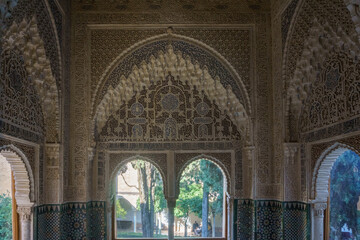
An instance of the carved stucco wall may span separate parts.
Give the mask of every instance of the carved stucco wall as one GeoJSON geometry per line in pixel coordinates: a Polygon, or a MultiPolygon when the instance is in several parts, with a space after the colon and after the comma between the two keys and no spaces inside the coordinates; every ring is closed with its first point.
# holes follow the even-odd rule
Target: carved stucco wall
{"type": "MultiPolygon", "coordinates": [[[[62,88],[61,82],[62,69],[59,40],[56,28],[62,25],[58,20],[54,21],[55,8],[56,4],[51,6],[47,1],[37,1],[15,0],[1,3],[2,10],[0,35],[1,63],[1,83],[3,91],[1,93],[2,104],[1,119],[1,134],[7,134],[6,138],[17,137],[21,141],[26,140],[40,145],[40,149],[36,153],[27,151],[25,152],[37,180],[36,185],[39,191],[39,197],[35,199],[37,203],[47,202],[45,195],[45,185],[44,177],[48,179],[46,165],[44,161],[45,156],[43,145],[44,141],[52,143],[61,141],[61,116],[61,98],[59,94],[62,88]],[[40,159],[36,164],[35,159],[40,159]]],[[[61,188],[49,188],[55,193],[59,192],[61,188]]],[[[17,142],[15,146],[23,145],[17,142]]]]}
{"type": "MultiPolygon", "coordinates": [[[[337,0],[331,1],[308,1],[304,0],[280,1],[273,0],[272,5],[273,57],[274,123],[274,162],[276,178],[281,182],[285,179],[290,185],[302,183],[299,192],[295,199],[307,202],[309,188],[310,176],[313,170],[309,161],[314,159],[307,153],[308,144],[299,145],[300,149],[300,171],[295,172],[290,178],[292,168],[286,165],[287,153],[285,142],[293,142],[304,143],[326,139],[332,139],[350,131],[356,131],[360,128],[355,117],[358,113],[352,113],[358,104],[356,98],[356,94],[352,94],[350,89],[356,89],[358,80],[357,61],[355,56],[358,55],[358,35],[356,31],[356,20],[355,13],[358,6],[354,2],[337,0]],[[326,127],[320,130],[316,127],[308,114],[317,102],[323,105],[318,114],[312,114],[313,117],[320,118],[317,126],[326,127]],[[331,110],[336,110],[336,114],[331,114],[331,110]],[[333,79],[327,77],[332,73],[333,79]],[[283,163],[285,166],[283,173],[282,169],[283,163]],[[343,109],[337,109],[343,105],[343,109]],[[306,133],[300,135],[301,131],[306,133]],[[326,112],[327,105],[329,111],[326,112]]],[[[285,201],[291,194],[286,189],[286,182],[282,191],[285,201]]]]}
{"type": "MultiPolygon", "coordinates": [[[[71,108],[72,117],[71,124],[71,159],[68,171],[69,177],[68,199],[86,199],[86,186],[88,146],[95,143],[88,141],[93,133],[92,123],[88,121],[90,115],[93,111],[90,101],[94,96],[94,91],[102,74],[112,61],[122,52],[136,43],[147,38],[164,33],[167,27],[173,26],[173,33],[191,37],[210,46],[221,54],[232,65],[243,81],[249,94],[254,122],[250,126],[255,135],[262,135],[254,139],[254,134],[249,134],[250,144],[258,145],[255,156],[258,158],[256,175],[258,180],[257,196],[267,198],[278,198],[278,190],[273,189],[271,160],[272,156],[271,145],[271,107],[271,93],[270,74],[271,62],[269,58],[271,32],[270,27],[270,15],[267,11],[269,6],[261,6],[261,11],[255,12],[246,4],[230,7],[242,10],[242,15],[229,10],[216,10],[216,14],[210,14],[209,9],[201,9],[195,14],[190,10],[180,4],[179,14],[169,14],[168,7],[172,8],[173,4],[164,3],[156,12],[146,6],[146,11],[138,11],[130,2],[128,8],[134,10],[131,15],[126,12],[108,10],[114,7],[124,8],[119,2],[74,2],[75,15],[72,20],[72,26],[75,32],[72,44],[73,48],[72,87],[74,103],[71,108]],[[217,23],[219,26],[200,25],[205,23],[217,23]],[[143,24],[153,23],[150,27],[143,24]],[[257,103],[252,102],[256,97],[257,103]],[[104,13],[105,9],[110,12],[104,13]]],[[[177,6],[179,2],[175,1],[177,6]]],[[[145,147],[141,142],[141,146],[145,147]]]]}

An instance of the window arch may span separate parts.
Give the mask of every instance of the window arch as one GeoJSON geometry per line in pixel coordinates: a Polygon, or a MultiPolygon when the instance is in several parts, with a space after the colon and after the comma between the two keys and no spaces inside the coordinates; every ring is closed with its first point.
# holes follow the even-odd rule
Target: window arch
{"type": "Polygon", "coordinates": [[[339,156],[335,162],[331,171],[330,180],[330,192],[328,204],[328,208],[326,213],[327,219],[325,219],[327,231],[325,235],[328,239],[347,238],[358,238],[360,235],[360,223],[357,221],[360,216],[360,176],[359,172],[360,164],[360,156],[349,149],[339,156]]]}
{"type": "Polygon", "coordinates": [[[115,239],[144,238],[167,238],[167,228],[168,224],[167,217],[167,204],[164,193],[163,174],[161,170],[151,160],[138,156],[134,156],[120,164],[114,172],[113,183],[113,193],[111,201],[113,205],[113,233],[115,239]]]}
{"type": "Polygon", "coordinates": [[[353,151],[359,155],[358,151],[350,146],[340,143],[335,143],[321,154],[321,155],[317,161],[315,166],[314,171],[312,178],[311,195],[313,202],[326,202],[329,195],[329,179],[331,170],[337,158],[345,152],[349,150],[353,151]]]}
{"type": "MultiPolygon", "coordinates": [[[[31,229],[32,207],[34,203],[34,182],[33,175],[31,170],[30,165],[26,157],[18,148],[11,144],[0,147],[0,157],[3,157],[10,165],[14,181],[13,183],[14,185],[14,197],[17,202],[13,202],[13,208],[15,207],[20,216],[21,239],[32,239],[31,229]]],[[[17,233],[15,231],[14,236],[16,237],[17,233]]],[[[18,223],[18,220],[15,220],[15,223],[18,223]]]]}
{"type": "Polygon", "coordinates": [[[223,167],[220,167],[221,162],[215,159],[203,156],[199,156],[190,160],[184,165],[177,178],[178,198],[176,202],[175,213],[175,235],[179,237],[201,237],[205,238],[218,237],[225,237],[226,233],[226,223],[227,219],[226,204],[225,198],[228,186],[227,176],[223,167]],[[205,229],[203,226],[207,226],[205,229]]]}
{"type": "Polygon", "coordinates": [[[321,154],[321,155],[317,161],[314,170],[312,178],[311,195],[313,205],[312,224],[313,233],[314,239],[323,239],[324,235],[328,237],[330,229],[329,228],[329,208],[330,182],[331,172],[335,163],[342,155],[350,150],[360,156],[358,151],[350,146],[342,143],[335,143],[321,154]],[[324,223],[324,212],[325,214],[325,226],[324,223]]]}

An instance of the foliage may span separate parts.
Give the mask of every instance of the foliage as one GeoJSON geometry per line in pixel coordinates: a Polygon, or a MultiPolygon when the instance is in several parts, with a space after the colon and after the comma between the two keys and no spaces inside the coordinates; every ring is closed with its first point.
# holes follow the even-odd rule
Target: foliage
{"type": "Polygon", "coordinates": [[[120,200],[119,198],[116,202],[116,218],[124,218],[126,216],[127,212],[121,205],[120,200]]]}
{"type": "MultiPolygon", "coordinates": [[[[142,233],[140,232],[117,232],[117,238],[140,238],[142,237],[142,233]]],[[[167,235],[158,234],[154,234],[154,236],[156,239],[163,238],[167,238],[167,235]]]]}
{"type": "MultiPolygon", "coordinates": [[[[166,201],[163,192],[163,184],[160,173],[158,171],[151,163],[141,160],[136,160],[131,162],[132,167],[137,171],[137,186],[130,186],[132,187],[136,187],[139,192],[139,197],[136,203],[136,208],[141,212],[142,232],[142,237],[153,237],[154,233],[155,223],[155,213],[163,211],[164,208],[166,208],[166,201]]],[[[128,170],[126,166],[120,173],[124,173],[128,170]]]]}
{"type": "Polygon", "coordinates": [[[155,197],[154,201],[155,211],[157,213],[161,212],[167,207],[167,203],[165,197],[164,198],[163,188],[163,184],[161,178],[160,178],[156,184],[155,187],[155,197]]]}
{"type": "Polygon", "coordinates": [[[194,183],[190,185],[186,185],[180,188],[180,194],[178,199],[176,202],[176,207],[174,211],[176,217],[179,218],[187,219],[190,213],[190,212],[194,212],[196,214],[200,217],[201,213],[202,197],[203,193],[202,186],[199,184],[194,183]]]}
{"type": "Polygon", "coordinates": [[[4,193],[0,195],[0,239],[7,240],[11,240],[12,238],[12,200],[8,193],[6,194],[4,193]]]}
{"type": "Polygon", "coordinates": [[[357,204],[359,200],[360,192],[360,175],[359,171],[360,167],[360,157],[355,153],[351,151],[347,151],[337,159],[332,169],[330,181],[330,218],[331,234],[330,239],[338,239],[341,235],[341,228],[346,224],[352,231],[354,236],[357,236],[358,232],[357,219],[357,204]]]}
{"type": "MultiPolygon", "coordinates": [[[[202,225],[207,227],[209,219],[209,207],[214,219],[215,215],[222,214],[223,208],[223,174],[218,166],[210,161],[203,159],[190,163],[182,174],[180,185],[180,193],[175,210],[176,216],[186,219],[189,213],[187,213],[188,207],[191,204],[190,210],[201,219],[202,217],[202,225]]],[[[208,236],[207,228],[202,228],[202,236],[208,236]]]]}

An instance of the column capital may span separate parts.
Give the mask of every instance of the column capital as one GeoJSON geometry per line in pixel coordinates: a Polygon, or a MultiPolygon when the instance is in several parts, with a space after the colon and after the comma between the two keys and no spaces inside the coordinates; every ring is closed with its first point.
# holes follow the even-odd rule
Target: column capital
{"type": "Polygon", "coordinates": [[[314,203],[313,206],[315,216],[319,217],[323,217],[324,215],[324,211],[327,207],[327,203],[314,203]]]}
{"type": "Polygon", "coordinates": [[[17,209],[17,211],[20,217],[21,221],[30,221],[31,219],[31,217],[32,207],[28,206],[18,206],[17,209]]]}
{"type": "Polygon", "coordinates": [[[45,148],[46,154],[49,156],[47,157],[57,158],[59,156],[60,144],[56,143],[45,143],[45,148]]]}
{"type": "Polygon", "coordinates": [[[283,144],[284,148],[284,157],[286,162],[289,163],[294,163],[296,157],[299,152],[301,144],[300,143],[292,142],[288,142],[283,144]]]}

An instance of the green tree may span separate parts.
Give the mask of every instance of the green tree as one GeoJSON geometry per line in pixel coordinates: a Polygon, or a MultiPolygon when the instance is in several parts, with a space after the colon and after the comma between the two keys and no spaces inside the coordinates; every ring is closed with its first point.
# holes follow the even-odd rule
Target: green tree
{"type": "Polygon", "coordinates": [[[196,213],[200,216],[200,211],[202,204],[202,186],[199,184],[195,184],[195,183],[190,185],[182,184],[180,185],[184,185],[180,188],[180,194],[178,199],[176,202],[176,207],[174,211],[174,213],[177,218],[181,218],[184,223],[185,229],[184,236],[187,237],[187,226],[189,218],[189,214],[192,212],[196,213]]]}
{"type": "MultiPolygon", "coordinates": [[[[223,175],[219,167],[215,164],[209,161],[202,159],[200,162],[199,181],[201,181],[203,185],[203,193],[202,216],[202,226],[208,226],[209,216],[209,207],[213,217],[213,222],[212,227],[213,231],[212,234],[215,238],[215,226],[216,228],[215,219],[216,214],[222,214],[223,200],[223,175]]],[[[202,237],[209,237],[208,227],[202,227],[202,237]]]]}
{"type": "MultiPolygon", "coordinates": [[[[186,168],[182,174],[180,187],[181,191],[179,198],[181,200],[182,186],[185,185],[200,184],[202,187],[202,204],[192,209],[192,213],[193,212],[202,218],[202,226],[208,226],[209,216],[209,209],[212,214],[213,220],[212,228],[213,230],[212,234],[215,238],[215,215],[222,214],[223,206],[223,175],[219,167],[215,164],[210,161],[203,159],[193,162],[186,168]]],[[[209,237],[208,227],[202,227],[202,237],[209,237]]]]}
{"type": "Polygon", "coordinates": [[[161,212],[166,206],[166,202],[164,196],[162,187],[163,183],[160,174],[156,168],[151,163],[141,160],[136,160],[131,162],[132,167],[137,171],[137,186],[133,186],[128,184],[126,180],[122,174],[127,171],[127,167],[125,165],[120,171],[120,175],[124,181],[127,186],[136,188],[139,192],[139,198],[137,202],[137,209],[141,212],[142,232],[143,237],[154,237],[155,219],[155,213],[161,212]]]}
{"type": "Polygon", "coordinates": [[[7,240],[11,240],[12,238],[12,200],[8,192],[6,195],[5,193],[0,195],[0,239],[7,240]]]}
{"type": "Polygon", "coordinates": [[[124,218],[126,216],[127,212],[121,205],[120,200],[121,199],[117,199],[116,202],[116,218],[124,218]]]}
{"type": "Polygon", "coordinates": [[[330,239],[340,239],[341,235],[341,228],[346,224],[352,231],[355,237],[358,233],[357,218],[357,204],[359,200],[360,192],[360,176],[359,172],[360,166],[360,157],[355,153],[351,151],[347,151],[337,159],[331,171],[330,186],[330,224],[331,230],[330,239]]]}

